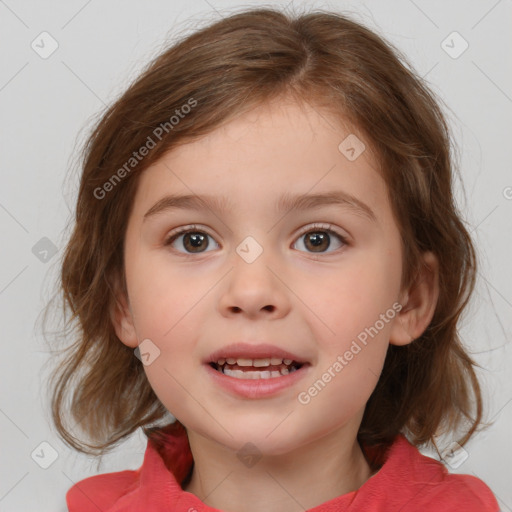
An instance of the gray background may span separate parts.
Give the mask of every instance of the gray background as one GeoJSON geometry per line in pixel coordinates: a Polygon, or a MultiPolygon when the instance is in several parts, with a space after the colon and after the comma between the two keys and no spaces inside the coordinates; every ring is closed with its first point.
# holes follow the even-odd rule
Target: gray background
{"type": "MultiPolygon", "coordinates": [[[[258,2],[236,3],[230,0],[130,1],[73,0],[64,2],[0,0],[0,130],[1,152],[0,223],[2,238],[0,261],[0,315],[2,339],[0,414],[1,444],[0,511],[66,511],[65,494],[74,482],[98,472],[93,458],[71,452],[57,436],[50,420],[45,386],[49,353],[36,320],[50,297],[67,235],[66,228],[76,199],[76,158],[78,149],[98,113],[124,90],[144,64],[172,40],[245,6],[264,5],[258,2]],[[59,48],[45,59],[39,54],[50,50],[53,38],[59,48]]],[[[512,107],[511,41],[512,4],[510,0],[454,1],[397,0],[384,2],[372,1],[307,2],[308,6],[347,12],[394,43],[449,108],[444,108],[459,146],[462,182],[456,180],[457,196],[476,242],[481,264],[476,292],[465,319],[462,337],[482,369],[479,374],[486,402],[486,418],[495,424],[465,445],[465,461],[449,471],[476,475],[489,485],[498,498],[502,511],[512,510],[510,429],[512,424],[511,334],[512,290],[509,266],[512,243],[512,188],[510,126],[512,107]],[[459,56],[466,40],[469,47],[459,56]],[[456,30],[462,38],[451,35],[456,30]]],[[[146,443],[139,432],[104,459],[99,473],[136,468],[141,465],[146,443]]],[[[285,5],[289,2],[276,2],[267,5],[285,5]]],[[[298,9],[306,3],[293,2],[298,9]]]]}

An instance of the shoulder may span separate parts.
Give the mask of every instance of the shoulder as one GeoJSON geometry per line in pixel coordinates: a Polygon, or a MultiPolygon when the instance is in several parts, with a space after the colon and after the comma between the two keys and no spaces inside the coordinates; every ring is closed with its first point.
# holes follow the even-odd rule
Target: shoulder
{"type": "Polygon", "coordinates": [[[451,474],[443,463],[420,453],[417,447],[407,442],[408,457],[411,462],[410,473],[415,482],[414,488],[418,491],[417,502],[421,502],[425,506],[432,507],[440,511],[452,512],[463,510],[467,512],[499,512],[499,506],[495,497],[490,488],[481,480],[475,476],[466,474],[451,474]]]}
{"type": "Polygon", "coordinates": [[[102,474],[89,477],[76,483],[70,488],[66,494],[66,501],[69,512],[85,512],[91,510],[91,507],[101,507],[101,510],[107,510],[116,503],[119,499],[137,488],[139,484],[139,470],[126,470],[118,472],[102,474]]]}
{"type": "Polygon", "coordinates": [[[426,503],[438,503],[443,506],[439,510],[454,512],[462,510],[466,512],[499,512],[499,506],[495,497],[490,488],[481,480],[475,476],[464,474],[454,474],[446,473],[443,480],[430,488],[426,491],[423,498],[426,503]]]}
{"type": "Polygon", "coordinates": [[[104,512],[123,510],[136,510],[151,509],[148,504],[159,504],[163,497],[167,499],[181,499],[183,492],[179,484],[186,475],[192,464],[192,456],[189,449],[186,434],[179,433],[176,426],[165,431],[165,436],[157,443],[150,439],[148,440],[142,464],[138,469],[100,474],[86,478],[74,484],[66,494],[66,500],[69,512],[89,512],[93,510],[100,510],[104,512]]]}
{"type": "Polygon", "coordinates": [[[448,471],[444,464],[434,458],[424,455],[401,434],[395,440],[387,453],[386,460],[380,471],[368,481],[369,488],[374,496],[378,495],[387,502],[403,512],[412,512],[432,510],[440,512],[499,512],[499,506],[495,497],[489,487],[481,480],[475,476],[464,474],[453,474],[448,471]]]}

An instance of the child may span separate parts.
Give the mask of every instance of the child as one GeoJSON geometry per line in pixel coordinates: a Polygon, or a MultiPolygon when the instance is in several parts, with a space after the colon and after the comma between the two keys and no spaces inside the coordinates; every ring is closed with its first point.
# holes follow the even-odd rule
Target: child
{"type": "Polygon", "coordinates": [[[443,435],[447,452],[459,454],[482,420],[482,400],[473,362],[460,343],[456,324],[473,291],[476,270],[475,251],[453,200],[449,131],[437,102],[422,81],[401,62],[397,51],[370,30],[339,14],[322,12],[292,17],[272,9],[257,9],[235,14],[194,33],[159,56],[104,115],[86,145],[74,227],[62,265],[62,287],[65,300],[79,326],[77,345],[54,377],[52,411],[59,434],[71,447],[89,454],[103,454],[141,427],[149,440],[141,468],[94,476],[73,484],[66,496],[69,511],[294,511],[499,511],[490,488],[475,476],[450,474],[442,463],[421,454],[417,447],[437,447],[443,435]],[[82,442],[65,423],[65,396],[71,391],[70,414],[89,439],[82,442]]]}

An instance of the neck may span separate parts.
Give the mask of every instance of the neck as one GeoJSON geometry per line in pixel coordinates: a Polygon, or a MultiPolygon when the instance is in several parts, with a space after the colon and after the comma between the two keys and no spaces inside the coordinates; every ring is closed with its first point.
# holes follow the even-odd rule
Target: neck
{"type": "Polygon", "coordinates": [[[244,466],[238,458],[236,452],[194,432],[188,431],[189,441],[194,461],[194,467],[191,478],[184,490],[195,495],[207,505],[217,509],[233,512],[254,512],[264,510],[268,512],[280,512],[298,509],[307,510],[339,496],[357,490],[373,474],[354,434],[348,440],[347,432],[337,431],[307,445],[299,447],[292,453],[270,456],[263,456],[255,463],[244,466]]]}

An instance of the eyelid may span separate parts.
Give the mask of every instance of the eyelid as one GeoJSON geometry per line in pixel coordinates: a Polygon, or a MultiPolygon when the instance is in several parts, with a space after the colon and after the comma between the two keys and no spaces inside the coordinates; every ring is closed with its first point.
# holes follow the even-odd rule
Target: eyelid
{"type": "MultiPolygon", "coordinates": [[[[300,229],[296,236],[299,237],[306,233],[314,230],[315,229],[321,229],[331,231],[335,233],[344,243],[348,243],[348,235],[342,233],[331,224],[327,223],[312,223],[314,224],[309,224],[300,229]]],[[[186,225],[175,229],[168,234],[165,239],[164,244],[167,244],[174,236],[183,234],[189,231],[203,231],[214,239],[214,235],[204,226],[196,224],[192,224],[190,225],[186,225]]]]}
{"type": "Polygon", "coordinates": [[[190,224],[192,225],[187,225],[179,227],[173,230],[166,236],[164,241],[164,245],[170,242],[172,238],[178,235],[185,234],[186,232],[193,231],[198,230],[196,231],[204,232],[213,238],[214,236],[207,228],[201,225],[195,224],[190,224]]]}
{"type": "Polygon", "coordinates": [[[299,237],[308,232],[313,231],[316,229],[321,230],[330,231],[334,233],[346,244],[348,243],[349,236],[339,231],[336,227],[329,223],[312,223],[314,224],[309,224],[303,227],[296,236],[299,237]]]}

